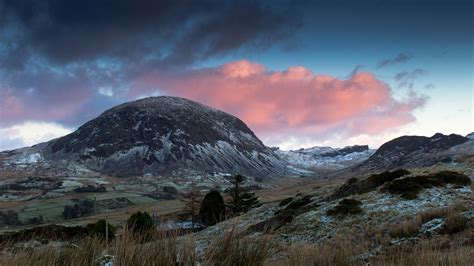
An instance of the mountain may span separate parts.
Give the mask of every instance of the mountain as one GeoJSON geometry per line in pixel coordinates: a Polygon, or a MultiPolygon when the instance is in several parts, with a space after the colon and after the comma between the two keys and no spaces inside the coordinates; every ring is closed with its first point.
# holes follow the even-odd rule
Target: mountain
{"type": "Polygon", "coordinates": [[[340,169],[358,164],[371,156],[376,151],[369,149],[368,145],[355,145],[353,146],[348,146],[343,148],[321,147],[314,147],[302,149],[286,151],[276,149],[276,152],[279,156],[290,164],[299,167],[315,170],[319,168],[332,169],[340,169]]]}
{"type": "Polygon", "coordinates": [[[363,171],[382,170],[388,170],[401,167],[405,168],[429,166],[439,162],[451,162],[453,154],[448,152],[452,147],[466,143],[469,139],[459,135],[454,134],[446,135],[438,133],[431,137],[417,136],[403,136],[392,140],[384,144],[369,158],[354,169],[363,171]]]}
{"type": "Polygon", "coordinates": [[[271,176],[281,174],[286,163],[277,156],[272,149],[265,146],[241,120],[229,114],[183,98],[161,96],[142,99],[117,106],[106,111],[98,117],[86,123],[69,135],[31,147],[4,153],[6,167],[20,167],[36,170],[56,170],[93,171],[112,175],[127,176],[149,174],[168,174],[184,169],[206,172],[240,173],[255,176],[271,176]]]}
{"type": "Polygon", "coordinates": [[[469,133],[467,136],[466,134],[466,138],[473,139],[474,139],[474,132],[469,133]]]}

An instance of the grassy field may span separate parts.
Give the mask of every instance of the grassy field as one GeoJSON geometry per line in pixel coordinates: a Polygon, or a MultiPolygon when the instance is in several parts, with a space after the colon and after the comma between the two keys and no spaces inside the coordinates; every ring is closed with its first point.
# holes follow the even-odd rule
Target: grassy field
{"type": "MultiPolygon", "coordinates": [[[[74,204],[73,199],[83,199],[94,200],[95,194],[96,196],[97,202],[121,198],[126,198],[134,205],[125,209],[133,209],[137,207],[159,205],[162,203],[157,200],[151,198],[140,194],[128,192],[111,192],[101,193],[96,194],[92,193],[74,194],[70,195],[66,198],[62,198],[43,200],[34,200],[18,204],[16,208],[19,214],[19,219],[23,222],[25,222],[32,218],[42,216],[44,222],[59,222],[63,220],[62,215],[65,206],[68,205],[74,204]]],[[[116,212],[122,212],[126,210],[108,210],[111,215],[116,212]]],[[[106,210],[99,210],[98,213],[104,213],[106,210]]]]}
{"type": "MultiPolygon", "coordinates": [[[[138,211],[146,211],[157,216],[164,215],[169,215],[181,211],[185,205],[180,199],[172,200],[157,200],[138,193],[118,191],[109,191],[105,193],[73,193],[61,198],[42,199],[19,202],[3,202],[0,207],[7,209],[12,209],[18,212],[19,218],[22,222],[26,222],[32,218],[42,216],[45,223],[53,223],[71,225],[81,225],[94,222],[107,216],[114,224],[121,224],[129,217],[131,213],[138,211]],[[94,196],[98,202],[106,200],[125,198],[134,205],[114,210],[108,209],[107,214],[104,209],[99,209],[97,216],[93,215],[71,220],[64,220],[62,217],[64,206],[74,204],[73,199],[83,199],[94,200],[94,196]]],[[[267,202],[278,201],[295,194],[299,192],[304,193],[316,186],[324,185],[328,181],[318,181],[302,178],[281,179],[274,183],[275,187],[269,190],[255,191],[261,202],[267,202]]],[[[11,230],[14,228],[2,228],[0,231],[11,230]]],[[[31,225],[27,226],[22,226],[22,228],[34,226],[31,225]]]]}
{"type": "Polygon", "coordinates": [[[71,200],[62,199],[55,202],[43,203],[40,201],[35,202],[28,207],[22,209],[19,213],[19,217],[20,221],[25,222],[29,220],[30,218],[42,216],[45,222],[49,222],[58,220],[62,219],[62,213],[64,209],[64,206],[68,204],[72,204],[71,200]]]}

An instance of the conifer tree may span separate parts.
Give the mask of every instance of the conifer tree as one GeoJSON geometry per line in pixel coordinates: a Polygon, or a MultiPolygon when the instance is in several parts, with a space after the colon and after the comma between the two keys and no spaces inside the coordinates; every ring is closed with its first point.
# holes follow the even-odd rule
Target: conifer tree
{"type": "Polygon", "coordinates": [[[252,208],[260,204],[259,203],[258,199],[255,195],[255,193],[249,192],[245,185],[245,177],[239,174],[237,174],[231,182],[233,186],[229,188],[228,192],[232,199],[230,203],[230,207],[233,213],[236,214],[248,212],[252,208]]]}

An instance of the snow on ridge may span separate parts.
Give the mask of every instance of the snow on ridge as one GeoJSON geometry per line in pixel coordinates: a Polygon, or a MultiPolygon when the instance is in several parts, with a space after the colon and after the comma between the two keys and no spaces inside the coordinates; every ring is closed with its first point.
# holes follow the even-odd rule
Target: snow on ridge
{"type": "Polygon", "coordinates": [[[33,164],[42,161],[42,156],[38,153],[35,153],[31,154],[24,154],[20,157],[19,157],[15,163],[18,164],[33,164]]]}
{"type": "Polygon", "coordinates": [[[317,146],[309,148],[296,150],[285,151],[277,149],[276,152],[279,156],[290,164],[305,168],[320,167],[327,167],[342,168],[347,166],[353,164],[360,162],[367,159],[376,152],[371,149],[365,151],[359,152],[355,152],[333,156],[324,156],[325,154],[338,151],[342,149],[327,147],[319,147],[317,146]]]}

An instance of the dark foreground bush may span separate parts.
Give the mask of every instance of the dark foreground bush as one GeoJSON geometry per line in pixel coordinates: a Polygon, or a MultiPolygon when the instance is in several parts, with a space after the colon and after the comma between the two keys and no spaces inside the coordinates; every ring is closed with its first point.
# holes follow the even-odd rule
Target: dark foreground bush
{"type": "Polygon", "coordinates": [[[106,230],[106,221],[102,219],[95,223],[92,229],[91,235],[100,239],[101,240],[105,240],[106,238],[107,233],[108,235],[108,239],[109,241],[113,240],[115,236],[116,230],[115,226],[114,226],[109,223],[107,223],[108,227],[106,230]],[[108,232],[105,231],[108,230],[108,232]]]}
{"type": "Polygon", "coordinates": [[[286,206],[284,210],[296,210],[303,206],[304,206],[312,202],[311,200],[311,196],[309,195],[307,195],[298,199],[293,200],[286,206]]]}
{"type": "Polygon", "coordinates": [[[359,179],[354,177],[349,179],[334,193],[327,199],[329,200],[334,200],[358,194],[362,194],[367,193],[373,191],[384,184],[411,173],[407,170],[403,169],[399,169],[394,171],[386,171],[378,174],[374,174],[365,179],[359,179]]]}
{"type": "Polygon", "coordinates": [[[370,176],[369,176],[368,180],[378,186],[385,184],[387,182],[389,182],[406,175],[410,174],[411,173],[407,170],[403,169],[397,169],[399,170],[391,171],[393,172],[387,171],[383,172],[379,174],[374,174],[370,176]]]}
{"type": "Polygon", "coordinates": [[[441,180],[443,183],[448,184],[452,184],[459,185],[463,186],[471,184],[471,182],[470,178],[466,175],[453,171],[441,171],[430,175],[434,178],[441,180]]]}
{"type": "Polygon", "coordinates": [[[213,190],[206,194],[202,202],[200,207],[199,216],[203,224],[207,226],[210,226],[222,221],[225,219],[226,211],[226,207],[222,195],[217,191],[213,190]]]}
{"type": "Polygon", "coordinates": [[[289,197],[287,198],[282,200],[279,204],[280,208],[281,207],[288,205],[291,201],[292,202],[294,198],[293,197],[289,197]]]}
{"type": "Polygon", "coordinates": [[[360,208],[361,203],[360,201],[353,199],[342,199],[337,206],[332,209],[327,210],[327,214],[332,216],[343,215],[352,215],[361,213],[363,211],[361,207],[360,208]]]}
{"type": "Polygon", "coordinates": [[[406,179],[399,180],[395,180],[385,186],[384,189],[385,190],[392,194],[397,194],[406,199],[415,199],[419,193],[423,190],[423,186],[418,183],[416,179],[417,178],[404,178],[406,179]]]}
{"type": "Polygon", "coordinates": [[[468,176],[464,175],[464,174],[452,171],[442,171],[424,176],[412,176],[401,179],[396,179],[389,183],[384,186],[383,190],[387,191],[392,194],[397,194],[406,199],[412,199],[416,198],[421,191],[426,188],[437,187],[445,186],[446,184],[465,185],[469,185],[471,181],[468,176]]]}
{"type": "Polygon", "coordinates": [[[127,229],[135,233],[143,234],[151,232],[154,228],[153,220],[152,219],[149,213],[145,212],[142,212],[138,211],[130,216],[130,217],[127,221],[127,229]]]}

